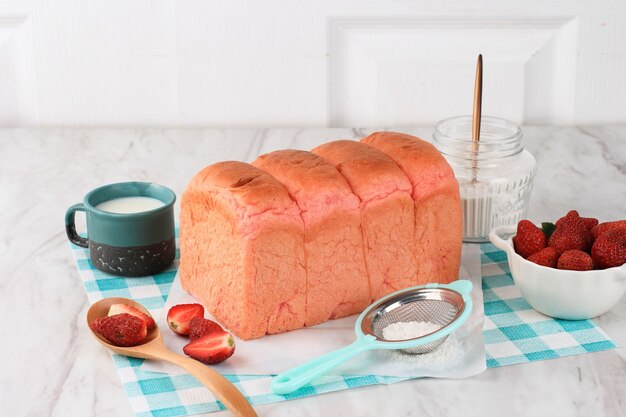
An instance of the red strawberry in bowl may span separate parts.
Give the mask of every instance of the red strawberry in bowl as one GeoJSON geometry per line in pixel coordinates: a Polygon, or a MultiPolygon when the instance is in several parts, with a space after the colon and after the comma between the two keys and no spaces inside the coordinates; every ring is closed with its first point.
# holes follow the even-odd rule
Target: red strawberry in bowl
{"type": "Polygon", "coordinates": [[[535,253],[528,257],[527,260],[536,264],[552,268],[556,268],[559,256],[555,249],[551,247],[547,247],[535,253]]]}
{"type": "Polygon", "coordinates": [[[603,234],[609,230],[616,229],[622,229],[626,230],[626,220],[620,220],[618,221],[614,221],[601,223],[594,227],[591,231],[593,239],[596,240],[599,236],[603,234]]]}
{"type": "Polygon", "coordinates": [[[201,337],[192,341],[183,348],[184,353],[193,358],[206,364],[217,364],[229,358],[235,352],[235,343],[234,339],[230,333],[223,331],[216,331],[201,337]]]}
{"type": "Polygon", "coordinates": [[[528,220],[523,220],[518,223],[517,229],[517,233],[513,240],[515,251],[524,258],[527,258],[531,255],[541,250],[547,246],[547,240],[542,230],[528,220]]]}
{"type": "Polygon", "coordinates": [[[569,250],[562,253],[558,259],[557,266],[558,269],[566,270],[585,271],[592,270],[594,266],[594,263],[591,257],[588,253],[578,250],[569,250]]]}
{"type": "Polygon", "coordinates": [[[600,223],[599,222],[597,219],[593,218],[582,218],[581,216],[581,221],[585,228],[590,231],[596,226],[600,223]]]}
{"type": "Polygon", "coordinates": [[[595,218],[588,218],[580,217],[578,212],[576,210],[572,210],[563,217],[559,219],[555,222],[555,226],[559,226],[561,224],[574,222],[575,223],[580,223],[588,230],[590,230],[597,225],[598,225],[599,221],[595,218]]]}
{"type": "Polygon", "coordinates": [[[180,335],[189,335],[190,331],[190,323],[192,319],[196,317],[203,318],[204,314],[204,307],[199,304],[195,303],[193,304],[181,304],[171,307],[168,312],[167,319],[168,324],[172,331],[180,335]]]}
{"type": "Polygon", "coordinates": [[[592,243],[592,237],[589,228],[590,224],[586,224],[578,215],[577,211],[571,211],[563,218],[559,219],[556,224],[556,228],[550,237],[548,245],[556,250],[560,254],[569,250],[578,250],[588,252],[592,243]]]}
{"type": "Polygon", "coordinates": [[[603,233],[597,238],[593,245],[591,253],[592,257],[598,268],[604,269],[623,265],[626,261],[626,229],[618,228],[614,228],[603,233]]]}

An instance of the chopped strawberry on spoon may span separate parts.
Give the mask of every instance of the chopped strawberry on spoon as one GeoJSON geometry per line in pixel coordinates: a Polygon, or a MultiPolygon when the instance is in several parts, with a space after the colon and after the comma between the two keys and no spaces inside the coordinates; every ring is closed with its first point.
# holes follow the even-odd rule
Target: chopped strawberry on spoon
{"type": "Polygon", "coordinates": [[[154,319],[149,315],[138,309],[132,306],[125,304],[112,304],[110,308],[107,316],[114,316],[114,315],[126,313],[136,317],[143,321],[146,325],[148,331],[153,330],[156,326],[154,319]]]}
{"type": "Polygon", "coordinates": [[[110,316],[101,317],[94,320],[90,325],[92,329],[100,334],[112,344],[117,346],[126,347],[135,346],[142,343],[147,334],[147,328],[144,321],[128,313],[123,313],[110,316]]]}

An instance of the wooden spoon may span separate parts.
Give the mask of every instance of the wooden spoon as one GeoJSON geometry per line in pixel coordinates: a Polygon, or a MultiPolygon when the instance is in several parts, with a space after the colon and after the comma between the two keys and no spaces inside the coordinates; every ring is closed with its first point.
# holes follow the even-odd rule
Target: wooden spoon
{"type": "MultiPolygon", "coordinates": [[[[237,388],[223,376],[209,367],[191,358],[171,352],[164,343],[158,326],[147,334],[145,341],[140,345],[129,347],[121,347],[110,344],[104,337],[92,330],[92,334],[100,343],[113,352],[130,357],[167,361],[184,369],[190,373],[219,398],[219,399],[234,415],[244,417],[256,417],[257,415],[254,410],[237,388]]],[[[151,314],[140,304],[130,299],[114,297],[102,299],[91,306],[87,313],[87,321],[88,327],[97,318],[107,316],[110,306],[114,304],[124,304],[132,306],[146,313],[151,314]]]]}

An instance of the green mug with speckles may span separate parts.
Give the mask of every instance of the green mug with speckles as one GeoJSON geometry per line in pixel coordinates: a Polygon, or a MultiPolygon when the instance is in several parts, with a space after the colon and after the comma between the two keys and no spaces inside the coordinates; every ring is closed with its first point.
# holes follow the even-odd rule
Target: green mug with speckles
{"type": "Polygon", "coordinates": [[[98,269],[109,274],[132,277],[152,275],[170,266],[175,257],[176,248],[175,243],[174,206],[176,195],[171,189],[161,185],[145,182],[124,182],[107,185],[94,189],[85,196],[82,203],[75,204],[68,209],[65,215],[65,223],[67,238],[74,244],[89,249],[91,263],[98,269]],[[77,235],[75,224],[75,214],[78,210],[86,213],[87,238],[77,235]],[[125,202],[126,206],[121,212],[119,203],[117,210],[104,208],[110,203],[125,202]],[[144,206],[136,206],[138,202],[144,206]],[[131,208],[130,203],[136,204],[131,208]]]}

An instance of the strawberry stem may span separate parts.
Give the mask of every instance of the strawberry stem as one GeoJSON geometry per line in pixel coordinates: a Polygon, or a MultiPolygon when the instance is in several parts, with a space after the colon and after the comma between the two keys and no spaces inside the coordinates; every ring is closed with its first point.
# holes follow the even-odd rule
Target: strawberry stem
{"type": "Polygon", "coordinates": [[[541,223],[542,227],[542,230],[545,236],[549,239],[552,234],[556,228],[556,227],[553,223],[549,222],[543,222],[541,223]]]}

